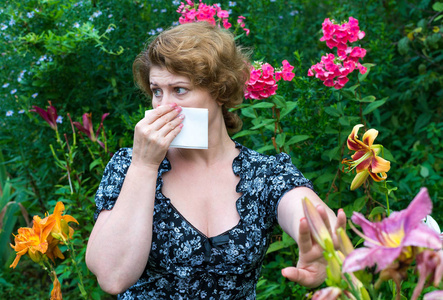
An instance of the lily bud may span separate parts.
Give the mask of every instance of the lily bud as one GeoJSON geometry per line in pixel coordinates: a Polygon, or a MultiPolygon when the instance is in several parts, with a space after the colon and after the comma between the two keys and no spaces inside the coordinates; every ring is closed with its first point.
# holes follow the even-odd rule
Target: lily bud
{"type": "Polygon", "coordinates": [[[341,274],[341,262],[339,262],[337,258],[334,254],[330,253],[324,253],[324,256],[328,264],[326,268],[327,275],[329,280],[330,280],[333,285],[340,285],[342,279],[341,274]]]}
{"type": "Polygon", "coordinates": [[[332,253],[334,250],[332,238],[329,232],[320,215],[314,205],[310,201],[306,196],[302,200],[304,214],[308,222],[312,235],[317,243],[325,250],[327,250],[332,253]]]}
{"type": "Polygon", "coordinates": [[[344,256],[348,256],[354,249],[354,248],[349,238],[346,233],[346,232],[343,228],[339,227],[337,230],[337,234],[339,245],[339,247],[344,256]]]}

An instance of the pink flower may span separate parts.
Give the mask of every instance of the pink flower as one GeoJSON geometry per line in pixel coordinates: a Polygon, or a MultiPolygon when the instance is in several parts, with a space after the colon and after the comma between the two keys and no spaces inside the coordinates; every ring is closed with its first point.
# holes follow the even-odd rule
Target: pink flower
{"type": "Polygon", "coordinates": [[[245,18],[244,16],[239,16],[237,20],[237,23],[241,25],[240,26],[246,33],[247,36],[250,32],[250,30],[244,27],[246,26],[244,22],[245,18]]]}
{"type": "Polygon", "coordinates": [[[339,299],[339,298],[342,293],[341,289],[337,287],[326,287],[328,288],[324,288],[315,292],[312,298],[312,300],[335,300],[339,299]]]}
{"type": "Polygon", "coordinates": [[[411,254],[411,246],[440,250],[443,245],[437,233],[422,223],[421,220],[427,215],[431,213],[432,207],[432,202],[429,196],[426,188],[423,187],[406,209],[399,212],[394,212],[387,218],[380,222],[370,223],[361,213],[353,212],[352,221],[361,226],[363,233],[353,230],[365,240],[364,244],[366,247],[356,249],[347,256],[343,264],[343,272],[353,272],[377,265],[377,271],[385,269],[403,254],[407,256],[411,254]]]}
{"type": "Polygon", "coordinates": [[[443,298],[443,290],[437,290],[432,292],[431,292],[424,295],[423,300],[442,300],[443,298]]]}
{"type": "Polygon", "coordinates": [[[220,10],[217,12],[217,16],[220,18],[228,18],[229,16],[229,12],[225,10],[220,10]]]}
{"type": "Polygon", "coordinates": [[[290,81],[294,78],[295,74],[291,71],[295,68],[292,66],[291,66],[287,60],[284,60],[282,63],[283,66],[282,71],[276,72],[275,75],[276,81],[278,81],[282,78],[286,81],[290,81]]]}
{"type": "Polygon", "coordinates": [[[47,110],[45,110],[37,106],[32,106],[34,107],[30,111],[36,112],[49,124],[52,129],[57,130],[57,120],[58,116],[56,108],[52,105],[51,101],[47,101],[49,102],[49,106],[47,110]]]}
{"type": "Polygon", "coordinates": [[[428,277],[430,277],[429,279],[435,287],[438,287],[442,279],[443,275],[443,250],[437,251],[429,250],[425,250],[418,254],[416,260],[417,266],[417,270],[419,275],[419,279],[415,288],[411,300],[419,299],[418,298],[423,289],[425,284],[428,277]]]}
{"type": "Polygon", "coordinates": [[[274,77],[274,68],[270,64],[266,63],[262,65],[261,64],[261,68],[255,69],[253,65],[251,68],[250,79],[246,86],[245,99],[255,99],[259,100],[267,98],[275,94],[278,88],[278,86],[274,77]]]}
{"type": "Polygon", "coordinates": [[[105,118],[110,114],[106,113],[102,115],[101,122],[96,132],[94,132],[91,115],[91,113],[85,113],[82,118],[83,120],[83,125],[78,122],[73,122],[73,123],[77,128],[81,132],[87,135],[89,139],[94,142],[97,142],[101,147],[105,148],[104,143],[100,141],[97,139],[103,126],[103,122],[105,118]]]}

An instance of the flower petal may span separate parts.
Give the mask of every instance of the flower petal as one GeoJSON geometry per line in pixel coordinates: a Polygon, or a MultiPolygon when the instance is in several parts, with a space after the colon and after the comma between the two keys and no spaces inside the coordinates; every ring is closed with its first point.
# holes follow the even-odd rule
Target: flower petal
{"type": "Polygon", "coordinates": [[[390,169],[390,162],[374,154],[374,155],[372,158],[371,164],[371,168],[372,172],[377,173],[388,172],[390,169]]]}
{"type": "Polygon", "coordinates": [[[442,249],[442,243],[438,234],[434,231],[423,224],[419,224],[416,228],[406,233],[406,235],[403,240],[402,245],[405,246],[415,246],[428,248],[438,250],[442,249]]]}
{"type": "Polygon", "coordinates": [[[363,134],[362,142],[371,147],[374,141],[378,134],[378,131],[375,129],[368,129],[370,130],[366,131],[364,135],[363,134]]]}
{"type": "Polygon", "coordinates": [[[360,248],[356,249],[347,256],[343,264],[342,271],[345,272],[354,272],[363,269],[367,267],[371,267],[377,264],[376,273],[384,269],[389,265],[400,255],[401,251],[401,247],[394,248],[374,247],[372,248],[360,248]]]}
{"type": "Polygon", "coordinates": [[[427,215],[431,214],[432,208],[432,202],[429,196],[428,192],[426,188],[421,188],[420,191],[414,198],[405,210],[400,213],[405,215],[405,232],[417,226],[417,224],[421,224],[421,220],[425,218],[427,215]]]}
{"type": "Polygon", "coordinates": [[[363,124],[359,124],[354,126],[352,131],[348,137],[347,144],[349,149],[355,151],[357,151],[361,149],[361,145],[356,141],[358,137],[357,134],[359,130],[359,128],[364,126],[363,124]]]}

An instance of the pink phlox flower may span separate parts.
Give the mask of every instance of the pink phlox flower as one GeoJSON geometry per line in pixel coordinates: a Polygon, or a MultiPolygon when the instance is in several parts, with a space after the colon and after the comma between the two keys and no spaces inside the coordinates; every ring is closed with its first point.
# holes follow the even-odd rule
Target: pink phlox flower
{"type": "Polygon", "coordinates": [[[34,108],[29,111],[36,112],[49,124],[52,129],[57,130],[57,120],[58,116],[56,108],[52,105],[51,101],[47,101],[49,102],[49,107],[45,110],[37,106],[33,106],[33,107],[34,108]]]}
{"type": "Polygon", "coordinates": [[[217,12],[217,16],[220,18],[228,18],[229,16],[229,12],[225,10],[220,10],[217,12]]]}
{"type": "Polygon", "coordinates": [[[90,140],[94,142],[97,142],[101,147],[105,148],[104,143],[98,140],[98,137],[102,128],[103,128],[103,122],[105,118],[110,114],[106,113],[102,115],[101,122],[99,126],[95,132],[94,132],[92,120],[92,114],[90,113],[84,113],[82,117],[83,124],[82,124],[78,122],[73,122],[73,125],[81,132],[87,135],[90,140]]]}
{"type": "Polygon", "coordinates": [[[358,235],[365,239],[364,244],[366,247],[356,249],[347,256],[343,264],[343,272],[353,272],[377,265],[377,272],[383,270],[396,260],[404,252],[408,253],[408,246],[413,246],[439,250],[441,249],[442,243],[437,233],[423,224],[421,220],[432,211],[432,202],[426,188],[422,188],[406,209],[399,212],[394,212],[387,218],[379,222],[370,223],[362,214],[355,212],[352,217],[353,222],[361,226],[363,233],[359,232],[355,230],[358,235]]]}
{"type": "Polygon", "coordinates": [[[223,19],[222,21],[223,27],[226,29],[230,29],[228,28],[232,27],[232,25],[233,24],[229,23],[228,19],[223,19]]]}
{"type": "Polygon", "coordinates": [[[259,69],[255,69],[252,65],[250,73],[250,79],[246,85],[245,98],[248,99],[254,99],[259,100],[264,99],[276,94],[278,86],[274,77],[274,69],[269,63],[264,63],[259,69]]]}
{"type": "Polygon", "coordinates": [[[285,59],[282,63],[283,66],[282,73],[283,80],[287,81],[291,81],[294,77],[295,75],[293,72],[294,67],[290,65],[288,61],[286,60],[285,59]]]}
{"type": "Polygon", "coordinates": [[[237,23],[241,25],[240,26],[246,33],[246,35],[249,35],[250,31],[246,26],[244,22],[245,18],[244,16],[239,16],[237,20],[237,23]]]}
{"type": "Polygon", "coordinates": [[[320,41],[325,41],[327,45],[330,49],[336,47],[341,50],[346,50],[348,42],[354,42],[361,39],[365,36],[364,32],[360,30],[357,19],[350,17],[348,22],[340,25],[335,23],[328,18],[323,21],[322,27],[323,35],[320,39],[320,41]]]}

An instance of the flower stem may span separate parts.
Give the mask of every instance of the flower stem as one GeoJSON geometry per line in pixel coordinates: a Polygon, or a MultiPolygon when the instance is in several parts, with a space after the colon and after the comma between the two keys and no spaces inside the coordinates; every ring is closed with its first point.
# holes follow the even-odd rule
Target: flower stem
{"type": "Polygon", "coordinates": [[[385,194],[386,198],[387,210],[387,214],[388,218],[390,214],[389,201],[389,197],[388,195],[389,193],[386,180],[384,180],[385,194]]]}
{"type": "Polygon", "coordinates": [[[71,253],[71,260],[77,273],[79,281],[78,284],[79,290],[80,288],[81,295],[84,299],[88,299],[88,295],[84,287],[83,281],[83,277],[81,272],[76,261],[76,255],[75,250],[72,243],[71,243],[69,239],[63,239],[63,242],[67,245],[69,250],[71,253]]]}

